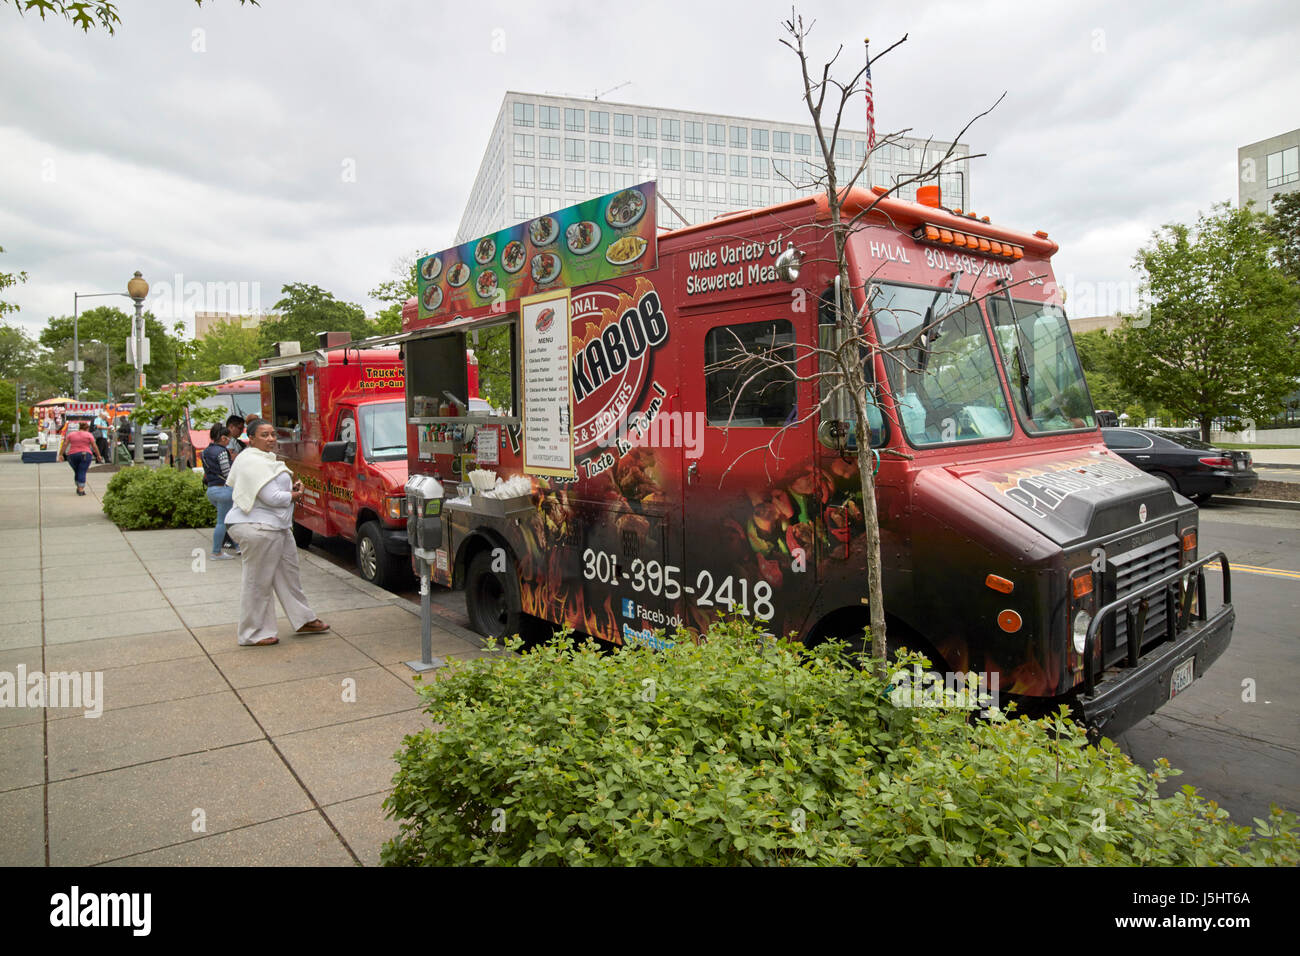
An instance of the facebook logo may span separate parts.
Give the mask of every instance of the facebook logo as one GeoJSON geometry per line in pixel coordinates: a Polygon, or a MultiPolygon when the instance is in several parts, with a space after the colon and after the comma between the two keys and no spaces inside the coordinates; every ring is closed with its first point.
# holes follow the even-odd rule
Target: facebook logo
{"type": "Polygon", "coordinates": [[[631,618],[636,616],[636,606],[634,601],[630,599],[622,599],[622,616],[631,618]]]}

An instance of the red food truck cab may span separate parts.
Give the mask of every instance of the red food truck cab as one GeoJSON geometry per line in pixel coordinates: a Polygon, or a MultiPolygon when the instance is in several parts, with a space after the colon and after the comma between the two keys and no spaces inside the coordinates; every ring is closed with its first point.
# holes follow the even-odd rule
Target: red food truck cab
{"type": "Polygon", "coordinates": [[[820,350],[842,347],[833,305],[838,279],[826,197],[805,198],[655,235],[652,182],[516,226],[420,261],[421,295],[404,309],[409,470],[439,477],[445,491],[438,526],[431,576],[441,584],[464,587],[472,627],[492,636],[560,624],[613,643],[655,646],[704,629],[721,613],[754,617],[776,635],[859,640],[867,623],[866,546],[856,442],[866,440],[880,454],[875,478],[889,643],[924,650],[938,669],[975,678],[1034,712],[1068,704],[1093,732],[1115,735],[1187,689],[1227,647],[1235,621],[1226,559],[1218,553],[1198,557],[1198,514],[1191,502],[1106,450],[1050,265],[1058,246],[1042,231],[1031,234],[941,206],[936,194],[914,203],[859,189],[844,193],[843,217],[859,217],[846,247],[853,305],[872,349],[860,349],[875,402],[869,435],[855,435],[845,397],[817,376],[820,350]],[[466,343],[487,336],[507,359],[485,384],[496,411],[460,418],[458,433],[429,397],[464,390],[466,343]],[[1210,605],[1206,579],[1218,576],[1223,601],[1210,605]]]}
{"type": "Polygon", "coordinates": [[[385,587],[404,575],[409,562],[403,487],[408,473],[402,363],[397,350],[351,347],[348,333],[322,333],[319,350],[264,359],[255,375],[259,381],[262,415],[276,427],[278,452],[307,492],[295,511],[293,533],[299,547],[309,547],[313,534],[355,541],[357,568],[364,579],[385,587]]]}

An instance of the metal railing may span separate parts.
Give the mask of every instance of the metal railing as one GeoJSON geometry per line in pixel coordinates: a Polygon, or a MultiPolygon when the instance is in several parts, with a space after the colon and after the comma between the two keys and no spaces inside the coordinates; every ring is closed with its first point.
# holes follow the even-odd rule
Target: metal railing
{"type": "Polygon", "coordinates": [[[1152,595],[1163,593],[1165,642],[1176,643],[1178,631],[1191,622],[1193,615],[1200,621],[1208,621],[1207,589],[1203,567],[1213,561],[1218,561],[1222,572],[1222,606],[1216,615],[1231,605],[1231,587],[1229,562],[1223,552],[1218,551],[1169,573],[1105,605],[1095,614],[1086,634],[1084,653],[1086,693],[1095,693],[1099,667],[1104,670],[1104,663],[1099,665],[1095,652],[1097,638],[1106,621],[1123,609],[1127,617],[1126,654],[1123,667],[1136,667],[1140,659],[1142,639],[1152,595]],[[1194,573],[1196,577],[1196,589],[1183,585],[1182,580],[1194,573]],[[1195,612],[1192,607],[1193,594],[1196,598],[1195,612]]]}

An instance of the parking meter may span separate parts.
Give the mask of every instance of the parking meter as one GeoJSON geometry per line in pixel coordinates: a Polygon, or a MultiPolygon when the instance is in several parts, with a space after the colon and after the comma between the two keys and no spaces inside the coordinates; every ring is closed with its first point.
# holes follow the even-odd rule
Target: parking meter
{"type": "Polygon", "coordinates": [[[408,539],[413,553],[418,559],[428,562],[435,560],[434,554],[442,545],[442,513],[443,487],[438,480],[428,475],[416,474],[408,477],[405,487],[407,502],[408,539]]]}

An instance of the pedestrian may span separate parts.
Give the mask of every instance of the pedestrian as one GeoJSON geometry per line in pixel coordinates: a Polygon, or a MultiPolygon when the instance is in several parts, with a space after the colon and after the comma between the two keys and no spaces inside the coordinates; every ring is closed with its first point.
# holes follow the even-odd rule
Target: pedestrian
{"type": "Polygon", "coordinates": [[[297,634],[328,632],[329,626],[320,620],[310,608],[301,587],[297,548],[291,532],[294,505],[304,494],[302,482],[294,481],[288,467],[274,455],[277,438],[272,423],[254,417],[248,421],[249,444],[235,459],[226,481],[231,488],[232,505],[226,517],[227,530],[243,552],[240,618],[238,628],[238,644],[246,646],[264,646],[278,643],[275,603],[277,596],[297,634]]]}
{"type": "Polygon", "coordinates": [[[227,449],[232,459],[241,451],[249,444],[241,439],[244,432],[246,422],[244,418],[236,414],[232,414],[226,421],[226,427],[230,438],[227,449]]]}
{"type": "Polygon", "coordinates": [[[87,472],[92,458],[101,464],[103,461],[88,422],[82,422],[77,430],[70,429],[61,446],[58,460],[67,460],[74,471],[77,492],[78,496],[84,496],[87,472]]]}
{"type": "Polygon", "coordinates": [[[210,442],[201,455],[206,498],[216,507],[216,525],[214,529],[212,551],[209,557],[215,560],[230,560],[231,556],[222,552],[223,542],[229,542],[237,554],[241,553],[227,533],[226,518],[232,503],[232,490],[226,482],[232,463],[226,447],[229,440],[226,427],[215,423],[209,430],[210,442]]]}
{"type": "Polygon", "coordinates": [[[97,444],[102,458],[107,459],[109,455],[109,426],[103,410],[96,412],[93,429],[97,444]]]}

